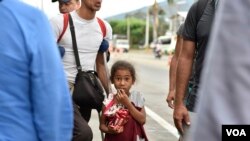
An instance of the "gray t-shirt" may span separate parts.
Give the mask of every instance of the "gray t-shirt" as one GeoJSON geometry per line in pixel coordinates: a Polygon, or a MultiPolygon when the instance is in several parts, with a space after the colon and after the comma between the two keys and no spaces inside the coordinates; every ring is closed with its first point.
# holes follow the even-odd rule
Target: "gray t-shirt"
{"type": "Polygon", "coordinates": [[[184,27],[184,23],[182,23],[179,27],[177,32],[175,33],[179,36],[182,36],[183,29],[184,27]]]}

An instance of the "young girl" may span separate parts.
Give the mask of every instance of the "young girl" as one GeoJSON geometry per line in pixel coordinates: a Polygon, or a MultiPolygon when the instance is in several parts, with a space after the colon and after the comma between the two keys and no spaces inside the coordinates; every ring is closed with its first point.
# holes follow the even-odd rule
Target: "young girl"
{"type": "Polygon", "coordinates": [[[148,141],[144,130],[143,125],[146,121],[146,115],[144,107],[144,99],[140,92],[130,92],[130,89],[134,83],[136,79],[136,75],[134,67],[129,63],[125,61],[118,61],[114,63],[111,69],[111,78],[110,76],[111,81],[114,85],[117,91],[117,92],[109,94],[108,98],[104,100],[104,104],[100,124],[100,130],[105,133],[105,141],[148,141]]]}

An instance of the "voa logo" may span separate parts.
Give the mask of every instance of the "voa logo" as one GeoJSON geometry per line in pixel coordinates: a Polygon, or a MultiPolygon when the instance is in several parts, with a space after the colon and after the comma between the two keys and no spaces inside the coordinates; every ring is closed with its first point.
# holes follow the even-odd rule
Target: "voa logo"
{"type": "Polygon", "coordinates": [[[246,133],[244,129],[226,129],[227,135],[229,136],[233,135],[231,136],[246,136],[246,133]]]}

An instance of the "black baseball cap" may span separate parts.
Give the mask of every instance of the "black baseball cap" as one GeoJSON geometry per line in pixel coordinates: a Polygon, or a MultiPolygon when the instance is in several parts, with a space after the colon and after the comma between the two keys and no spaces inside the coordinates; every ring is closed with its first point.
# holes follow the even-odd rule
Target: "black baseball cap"
{"type": "MultiPolygon", "coordinates": [[[[60,0],[61,1],[66,2],[71,1],[69,0],[60,0]]],[[[51,0],[53,1],[52,2],[60,1],[59,0],[51,0]]]]}

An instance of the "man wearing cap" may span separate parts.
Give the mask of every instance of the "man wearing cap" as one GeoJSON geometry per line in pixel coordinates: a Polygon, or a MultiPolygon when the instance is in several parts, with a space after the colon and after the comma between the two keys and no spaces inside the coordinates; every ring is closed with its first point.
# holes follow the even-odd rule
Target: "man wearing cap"
{"type": "Polygon", "coordinates": [[[60,13],[65,14],[63,13],[68,13],[79,8],[80,6],[80,1],[78,0],[52,0],[52,2],[54,2],[58,1],[59,3],[59,9],[60,13]]]}

